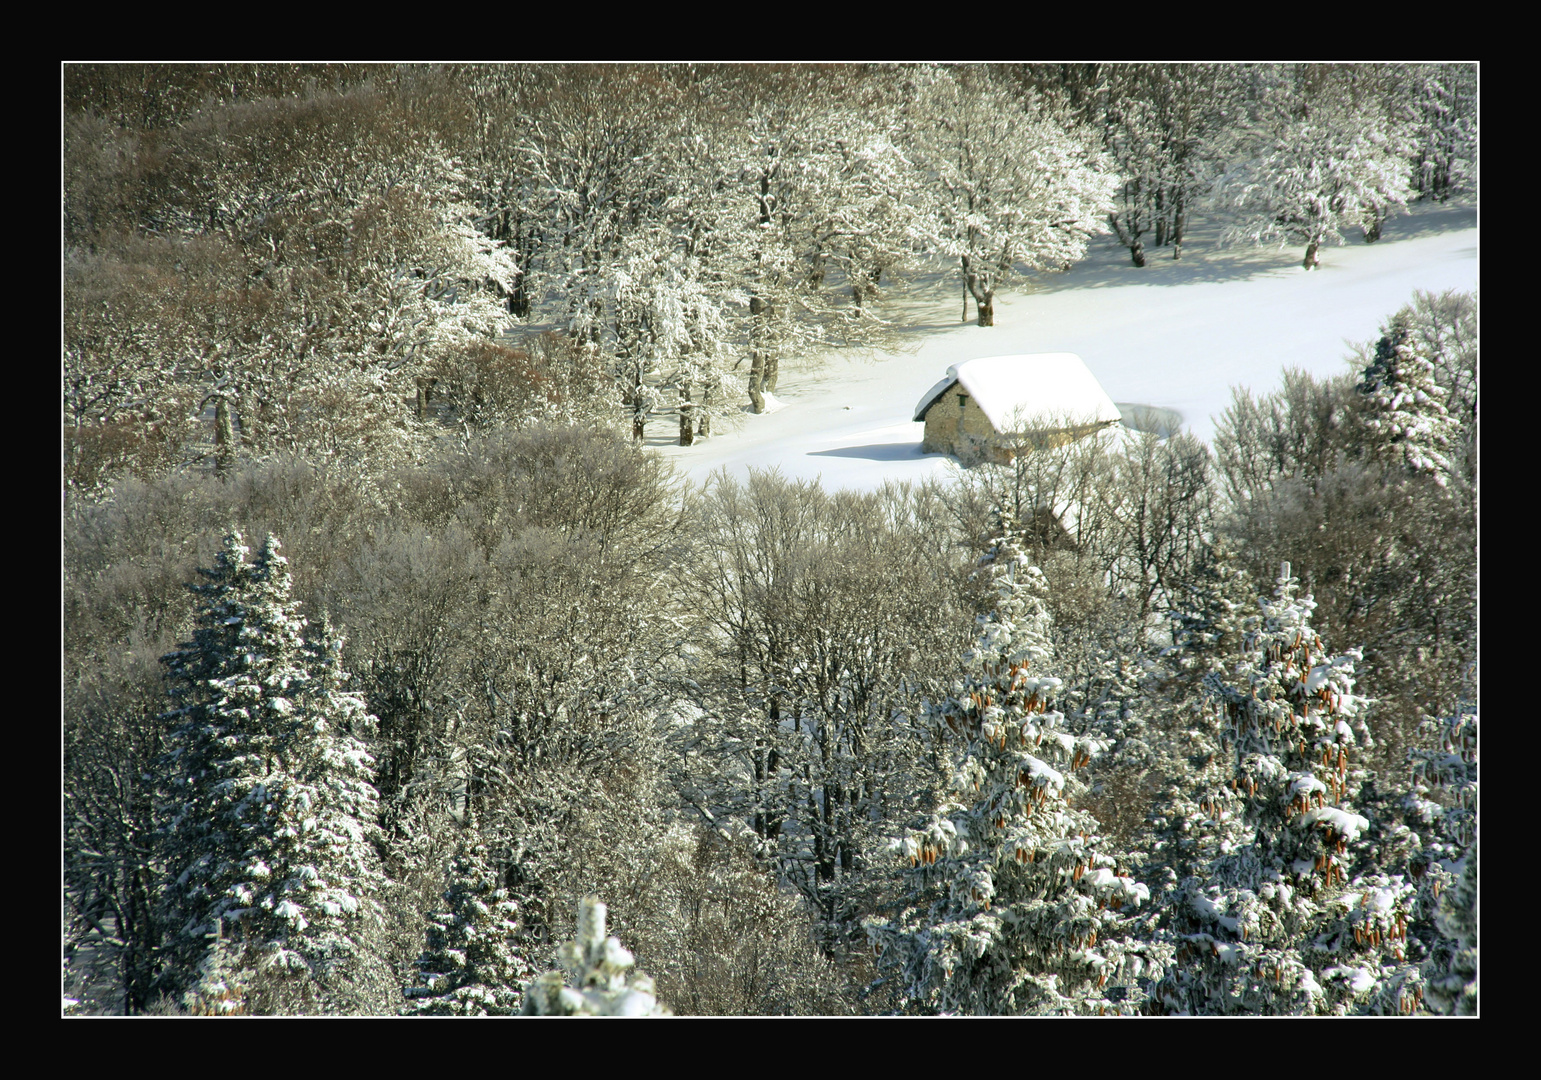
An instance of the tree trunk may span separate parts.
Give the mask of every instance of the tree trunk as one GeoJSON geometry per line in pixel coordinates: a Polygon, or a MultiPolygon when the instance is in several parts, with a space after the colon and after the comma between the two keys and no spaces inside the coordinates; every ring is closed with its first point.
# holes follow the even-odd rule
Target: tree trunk
{"type": "Polygon", "coordinates": [[[710,400],[710,388],[704,388],[697,434],[701,437],[710,437],[710,418],[708,408],[710,400]]]}
{"type": "Polygon", "coordinates": [[[777,388],[779,369],[779,355],[773,353],[766,356],[764,366],[764,388],[766,392],[774,393],[777,388]]]}
{"type": "Polygon", "coordinates": [[[752,355],[752,365],[748,381],[748,390],[754,414],[762,414],[765,409],[765,402],[763,394],[764,382],[764,355],[759,351],[755,351],[752,355]]]}
{"type": "Polygon", "coordinates": [[[969,289],[966,279],[963,284],[962,295],[963,299],[962,314],[961,322],[967,323],[967,308],[969,296],[969,289]]]}
{"type": "Polygon", "coordinates": [[[1318,256],[1319,242],[1314,240],[1308,244],[1302,265],[1304,270],[1308,270],[1319,268],[1319,260],[1318,256]]]}
{"type": "Polygon", "coordinates": [[[1185,206],[1179,193],[1174,213],[1173,236],[1173,261],[1180,259],[1180,254],[1186,222],[1185,206]]]}
{"type": "Polygon", "coordinates": [[[1124,219],[1117,213],[1110,213],[1107,220],[1121,243],[1129,249],[1132,262],[1135,267],[1145,267],[1143,244],[1139,238],[1141,233],[1136,220],[1133,227],[1126,226],[1124,219]]]}
{"type": "Polygon", "coordinates": [[[877,299],[878,285],[882,272],[882,267],[867,270],[853,267],[852,289],[855,306],[860,310],[864,305],[866,298],[877,299]]]}
{"type": "Polygon", "coordinates": [[[1364,230],[1364,237],[1367,244],[1374,243],[1380,239],[1385,218],[1384,212],[1377,210],[1374,214],[1372,221],[1364,230]]]}
{"type": "Polygon", "coordinates": [[[690,400],[688,387],[681,387],[681,401],[679,407],[679,446],[692,446],[694,439],[694,431],[691,413],[692,406],[690,400]]]}
{"type": "Polygon", "coordinates": [[[232,464],[234,455],[234,440],[232,419],[228,399],[222,395],[215,400],[215,464],[216,472],[221,475],[225,474],[232,464]]]}
{"type": "Polygon", "coordinates": [[[983,300],[976,299],[978,314],[978,326],[983,327],[989,327],[994,325],[993,312],[993,290],[987,294],[983,300]]]}

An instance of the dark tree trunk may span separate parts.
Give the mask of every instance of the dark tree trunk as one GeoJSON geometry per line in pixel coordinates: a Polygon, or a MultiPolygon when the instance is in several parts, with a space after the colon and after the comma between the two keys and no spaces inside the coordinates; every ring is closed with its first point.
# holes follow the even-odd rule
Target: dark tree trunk
{"type": "Polygon", "coordinates": [[[762,352],[756,350],[752,355],[752,364],[748,382],[748,391],[754,413],[761,414],[765,411],[765,402],[763,393],[764,385],[764,356],[762,352]]]}
{"type": "Polygon", "coordinates": [[[234,443],[233,424],[228,399],[220,395],[215,402],[215,466],[217,474],[224,475],[229,469],[234,459],[234,443]]]}
{"type": "Polygon", "coordinates": [[[768,354],[765,359],[764,366],[764,388],[766,392],[774,393],[777,388],[779,369],[779,356],[775,354],[768,354]]]}
{"type": "Polygon", "coordinates": [[[1384,212],[1376,211],[1370,225],[1364,229],[1364,237],[1367,244],[1377,242],[1381,237],[1382,229],[1385,219],[1384,212]]]}
{"type": "Polygon", "coordinates": [[[692,406],[690,401],[688,388],[682,388],[679,409],[679,446],[692,446],[694,439],[694,431],[691,413],[692,406]]]}
{"type": "Polygon", "coordinates": [[[978,326],[983,327],[990,327],[994,325],[993,312],[993,290],[982,300],[975,299],[978,311],[978,326]]]}
{"type": "Polygon", "coordinates": [[[1319,260],[1318,256],[1319,242],[1313,240],[1308,244],[1302,264],[1304,270],[1309,270],[1319,268],[1319,260]]]}
{"type": "Polygon", "coordinates": [[[1109,223],[1120,242],[1129,249],[1132,262],[1135,267],[1145,267],[1145,258],[1143,244],[1140,238],[1142,232],[1137,217],[1131,222],[1126,223],[1125,217],[1117,213],[1110,213],[1108,217],[1109,223]]]}
{"type": "Polygon", "coordinates": [[[1179,260],[1186,223],[1186,214],[1184,202],[1179,192],[1174,210],[1173,235],[1173,260],[1179,260]]]}
{"type": "Polygon", "coordinates": [[[859,309],[863,307],[865,299],[870,298],[875,299],[877,295],[878,285],[883,268],[879,267],[869,271],[857,270],[853,276],[852,289],[855,306],[859,309]]]}

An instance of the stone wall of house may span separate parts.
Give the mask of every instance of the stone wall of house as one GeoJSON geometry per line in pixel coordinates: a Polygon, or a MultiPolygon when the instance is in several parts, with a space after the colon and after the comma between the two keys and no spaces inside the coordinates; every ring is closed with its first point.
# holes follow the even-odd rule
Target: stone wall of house
{"type": "Polygon", "coordinates": [[[978,455],[979,448],[993,440],[995,433],[989,419],[973,398],[956,386],[941,397],[926,413],[922,452],[944,452],[966,458],[978,455]],[[960,409],[958,402],[960,393],[965,401],[960,409]]]}
{"type": "Polygon", "coordinates": [[[985,457],[1007,464],[1015,455],[1015,446],[1055,447],[1082,438],[1106,426],[1098,423],[1035,433],[1031,436],[1003,436],[995,430],[987,416],[971,396],[955,386],[934,403],[926,414],[922,451],[949,453],[968,464],[985,457]],[[959,395],[963,396],[963,405],[959,406],[959,395]]]}

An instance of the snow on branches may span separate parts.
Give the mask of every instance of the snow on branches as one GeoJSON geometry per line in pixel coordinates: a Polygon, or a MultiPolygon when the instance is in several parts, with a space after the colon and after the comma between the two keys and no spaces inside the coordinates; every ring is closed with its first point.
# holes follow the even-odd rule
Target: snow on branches
{"type": "Polygon", "coordinates": [[[1052,701],[1062,681],[1044,673],[1051,663],[1045,577],[1018,551],[1007,522],[983,565],[996,584],[997,605],[981,619],[979,640],[964,657],[967,674],[949,698],[928,708],[928,717],[953,757],[950,782],[929,822],[889,845],[911,867],[912,905],[893,921],[868,921],[868,932],[883,965],[898,967],[903,999],[922,1012],[1116,1014],[1137,1011],[1148,980],[1159,977],[1171,952],[1132,939],[1133,912],[1150,897],[1148,887],[1134,879],[1124,859],[1107,849],[1094,818],[1071,803],[1087,786],[1076,774],[1107,748],[1106,741],[1072,732],[1052,701]]]}
{"type": "Polygon", "coordinates": [[[348,993],[337,984],[359,962],[368,962],[368,933],[380,913],[374,897],[384,880],[374,848],[377,794],[372,784],[373,761],[359,738],[375,725],[360,695],[344,690],[338,640],[324,625],[317,641],[305,642],[297,603],[290,599],[291,577],[277,540],[270,535],[254,562],[238,531],[229,533],[203,585],[192,586],[200,598],[194,641],[164,658],[177,707],[165,715],[172,727],[161,807],[160,855],[169,878],[163,899],[173,935],[166,949],[167,979],[173,986],[193,981],[221,924],[231,928],[241,966],[256,972],[248,986],[255,1011],[336,1011],[348,993]]]}

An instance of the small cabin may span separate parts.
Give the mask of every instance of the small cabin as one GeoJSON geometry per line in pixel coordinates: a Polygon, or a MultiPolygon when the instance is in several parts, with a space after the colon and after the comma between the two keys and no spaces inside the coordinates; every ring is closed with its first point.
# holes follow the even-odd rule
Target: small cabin
{"type": "Polygon", "coordinates": [[[968,462],[984,459],[1008,462],[1023,445],[1061,445],[1120,422],[1120,412],[1078,355],[1067,353],[1047,353],[979,358],[951,366],[946,376],[923,396],[916,408],[913,420],[925,422],[922,451],[948,453],[968,462]]]}

